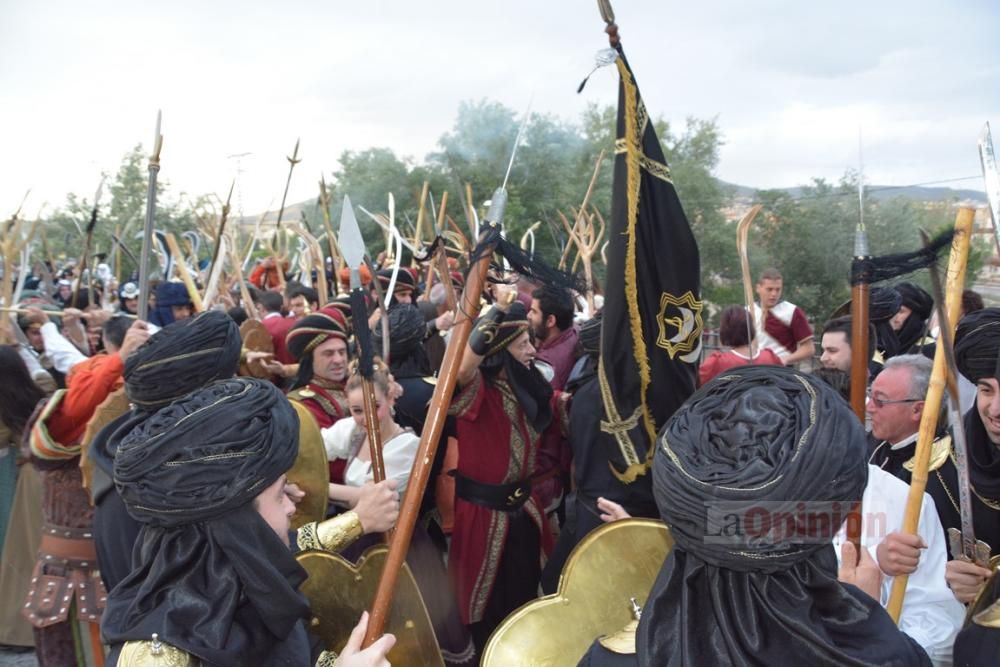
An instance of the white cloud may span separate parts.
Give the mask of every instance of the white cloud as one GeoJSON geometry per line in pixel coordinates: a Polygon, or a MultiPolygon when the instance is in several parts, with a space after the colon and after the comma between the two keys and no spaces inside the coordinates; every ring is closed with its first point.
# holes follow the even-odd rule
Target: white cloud
{"type": "MultiPolygon", "coordinates": [[[[333,171],[340,151],[383,145],[420,160],[453,123],[459,101],[489,97],[520,110],[532,99],[534,110],[575,119],[588,102],[616,103],[614,70],[598,71],[580,96],[575,87],[590,68],[594,51],[606,45],[597,11],[589,2],[378,2],[360,3],[181,1],[153,4],[109,0],[87,2],[9,0],[0,9],[0,141],[5,158],[0,166],[0,217],[14,209],[27,187],[34,187],[29,214],[45,201],[58,206],[66,192],[92,193],[100,170],[113,170],[132,145],[150,141],[157,108],[164,109],[163,175],[176,191],[224,193],[237,167],[229,155],[246,152],[240,186],[245,211],[252,212],[279,201],[287,169],[286,155],[301,136],[303,160],[292,183],[291,201],[314,197],[319,173],[333,171]]],[[[697,4],[618,0],[615,4],[627,53],[650,109],[677,123],[686,116],[719,117],[726,140],[718,175],[727,180],[758,186],[794,185],[814,176],[837,177],[857,163],[857,128],[863,127],[868,180],[898,184],[977,174],[975,138],[983,121],[1000,111],[1000,55],[990,29],[1000,17],[994,2],[863,2],[853,0],[828,6],[779,0],[697,4]]]]}

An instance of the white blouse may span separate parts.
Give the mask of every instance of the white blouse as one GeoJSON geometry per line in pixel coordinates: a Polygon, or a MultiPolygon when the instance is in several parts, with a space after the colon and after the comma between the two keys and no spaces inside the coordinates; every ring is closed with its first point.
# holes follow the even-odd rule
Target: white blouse
{"type": "MultiPolygon", "coordinates": [[[[365,436],[365,431],[357,425],[352,417],[345,417],[327,428],[321,430],[328,460],[340,458],[349,460],[345,475],[345,485],[359,487],[373,480],[372,465],[370,461],[362,461],[356,456],[365,436]]],[[[386,479],[396,479],[398,484],[397,489],[401,497],[405,491],[413,466],[420,439],[411,431],[405,430],[383,444],[383,456],[386,479]]]]}

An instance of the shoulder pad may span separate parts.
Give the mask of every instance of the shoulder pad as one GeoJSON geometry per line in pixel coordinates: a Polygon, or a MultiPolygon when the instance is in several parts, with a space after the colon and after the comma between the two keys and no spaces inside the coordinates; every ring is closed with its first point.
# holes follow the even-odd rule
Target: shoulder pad
{"type": "Polygon", "coordinates": [[[164,642],[155,639],[151,641],[130,641],[125,643],[117,663],[118,667],[197,667],[201,664],[199,660],[190,654],[178,648],[164,642]]]}
{"type": "Polygon", "coordinates": [[[302,387],[292,391],[287,394],[287,398],[291,400],[296,400],[309,399],[315,397],[316,393],[307,387],[302,387]]]}
{"type": "Polygon", "coordinates": [[[598,641],[602,646],[613,653],[629,655],[636,653],[636,641],[635,636],[638,622],[633,620],[629,622],[626,626],[616,633],[600,637],[598,641]]]}
{"type": "MultiPolygon", "coordinates": [[[[936,470],[942,466],[948,459],[951,452],[951,438],[948,434],[932,443],[928,469],[928,472],[936,470]]],[[[912,473],[915,466],[915,456],[903,464],[904,469],[912,473]]]]}

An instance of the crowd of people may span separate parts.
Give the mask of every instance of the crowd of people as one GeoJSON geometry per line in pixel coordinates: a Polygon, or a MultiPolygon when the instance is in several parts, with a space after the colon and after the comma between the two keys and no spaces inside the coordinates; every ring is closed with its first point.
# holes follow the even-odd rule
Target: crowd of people
{"type": "MultiPolygon", "coordinates": [[[[803,657],[811,664],[989,664],[995,659],[997,610],[988,622],[964,621],[979,593],[994,601],[1000,584],[989,568],[963,560],[948,541],[948,528],[961,528],[960,479],[947,420],[940,421],[917,536],[903,530],[903,517],[938,329],[930,295],[914,283],[873,288],[867,410],[870,432],[850,413],[851,317],[831,317],[816,336],[804,311],[785,300],[781,272],[768,268],[757,280],[758,305],[724,307],[719,314],[719,348],[701,358],[698,390],[662,430],[650,472],[627,484],[612,474],[607,432],[602,431],[601,331],[611,323],[570,290],[494,274],[457,369],[457,382],[407,559],[424,600],[445,665],[477,665],[491,635],[515,609],[555,589],[573,547],[601,524],[630,517],[663,518],[676,543],[646,603],[632,653],[612,653],[597,642],[583,658],[584,664],[780,664],[803,657]],[[864,500],[860,553],[837,525],[806,547],[751,541],[720,546],[707,539],[706,508],[716,501],[794,501],[864,500]],[[898,631],[881,608],[899,575],[910,576],[898,631]]],[[[81,285],[69,267],[53,286],[30,276],[18,307],[15,344],[0,347],[0,606],[0,645],[33,648],[40,665],[139,664],[150,655],[185,656],[206,665],[382,665],[395,639],[389,634],[363,650],[364,617],[338,656],[311,636],[297,551],[322,548],[356,561],[398,518],[455,318],[442,283],[426,284],[427,271],[387,264],[366,279],[366,312],[353,312],[345,275],[327,275],[338,293],[321,294],[312,276],[293,276],[281,261],[268,258],[201,313],[184,283],[165,280],[149,285],[149,322],[135,318],[141,291],[136,279],[81,285]],[[318,428],[327,458],[326,517],[291,527],[303,490],[288,479],[303,432],[318,428]],[[356,335],[358,318],[365,319],[380,357],[373,361],[374,420],[367,417],[356,335]],[[248,347],[239,328],[255,318],[266,332],[269,345],[248,347]],[[375,484],[370,425],[381,443],[385,479],[375,484]],[[376,286],[393,291],[379,308],[376,286]]],[[[956,337],[976,537],[1000,549],[1000,311],[967,290],[956,337]]],[[[445,278],[460,296],[468,277],[456,269],[445,278]]]]}

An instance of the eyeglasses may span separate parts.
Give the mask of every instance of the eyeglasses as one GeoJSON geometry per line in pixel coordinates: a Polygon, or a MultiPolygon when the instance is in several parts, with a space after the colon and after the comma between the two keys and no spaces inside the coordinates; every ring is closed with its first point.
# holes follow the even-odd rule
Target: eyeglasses
{"type": "Polygon", "coordinates": [[[872,395],[868,395],[868,400],[877,408],[881,409],[887,405],[912,403],[922,401],[926,399],[920,398],[890,399],[881,399],[872,395]]]}

